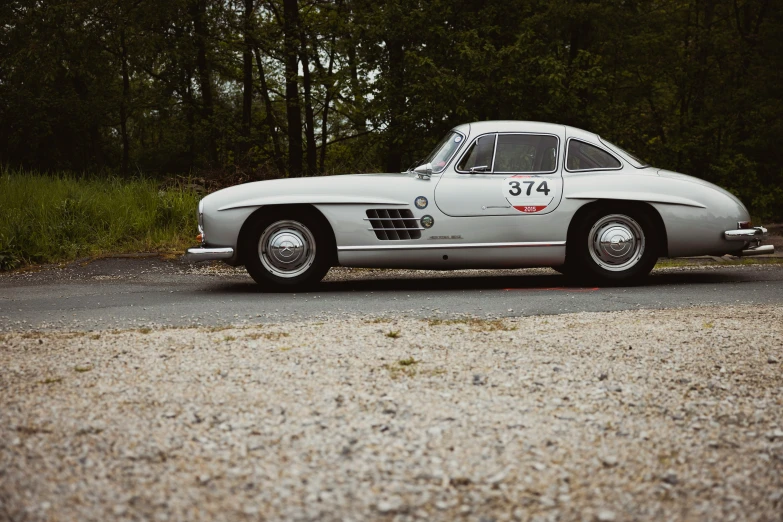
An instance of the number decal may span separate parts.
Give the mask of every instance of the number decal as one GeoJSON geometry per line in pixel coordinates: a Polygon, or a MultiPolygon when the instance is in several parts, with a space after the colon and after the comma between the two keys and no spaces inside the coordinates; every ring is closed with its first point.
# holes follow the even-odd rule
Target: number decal
{"type": "Polygon", "coordinates": [[[559,201],[562,191],[562,182],[561,178],[530,175],[515,175],[503,180],[503,193],[504,197],[514,209],[522,213],[531,214],[545,213],[554,209],[559,201]]]}

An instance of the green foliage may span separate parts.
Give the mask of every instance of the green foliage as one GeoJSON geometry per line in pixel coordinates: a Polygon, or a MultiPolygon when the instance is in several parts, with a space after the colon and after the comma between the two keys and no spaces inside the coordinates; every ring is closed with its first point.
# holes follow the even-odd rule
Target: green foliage
{"type": "Polygon", "coordinates": [[[47,176],[33,173],[3,170],[0,176],[0,270],[9,270],[25,264],[64,261],[103,253],[182,250],[186,244],[192,243],[196,228],[196,209],[200,195],[183,187],[160,188],[158,183],[149,179],[124,180],[117,178],[78,177],[70,174],[47,176]]]}

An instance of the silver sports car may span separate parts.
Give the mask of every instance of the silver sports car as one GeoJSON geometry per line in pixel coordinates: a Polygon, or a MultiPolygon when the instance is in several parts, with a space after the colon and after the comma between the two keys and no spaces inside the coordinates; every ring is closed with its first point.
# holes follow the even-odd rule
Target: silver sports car
{"type": "Polygon", "coordinates": [[[563,125],[521,121],[488,121],[460,125],[448,133],[422,163],[405,173],[349,175],[272,180],[234,186],[206,196],[198,205],[200,247],[188,249],[188,258],[194,261],[219,259],[235,266],[243,264],[257,283],[270,290],[299,289],[319,281],[332,266],[437,269],[552,267],[574,278],[604,284],[637,282],[648,274],[659,257],[732,254],[748,256],[774,253],[774,247],[760,244],[767,231],[751,225],[747,209],[732,193],[700,179],[650,166],[595,134],[563,125]]]}

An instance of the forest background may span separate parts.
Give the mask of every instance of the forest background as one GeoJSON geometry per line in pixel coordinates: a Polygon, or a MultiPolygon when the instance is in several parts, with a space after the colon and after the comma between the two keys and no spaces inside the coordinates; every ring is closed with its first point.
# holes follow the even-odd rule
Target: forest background
{"type": "Polygon", "coordinates": [[[52,176],[64,171],[109,177],[169,179],[180,174],[225,183],[248,180],[358,172],[400,171],[425,154],[449,128],[464,122],[492,119],[538,120],[571,125],[598,133],[654,165],[698,176],[730,189],[743,199],[757,218],[783,219],[783,1],[769,0],[8,0],[0,3],[0,165],[15,172],[30,171],[52,176]]]}

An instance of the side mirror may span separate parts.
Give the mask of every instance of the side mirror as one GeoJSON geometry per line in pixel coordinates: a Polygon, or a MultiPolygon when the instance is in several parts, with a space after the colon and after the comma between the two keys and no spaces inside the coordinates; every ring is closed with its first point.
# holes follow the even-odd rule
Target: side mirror
{"type": "Polygon", "coordinates": [[[424,179],[430,179],[433,171],[432,163],[428,163],[426,164],[417,166],[414,170],[417,174],[419,178],[424,179]]]}

